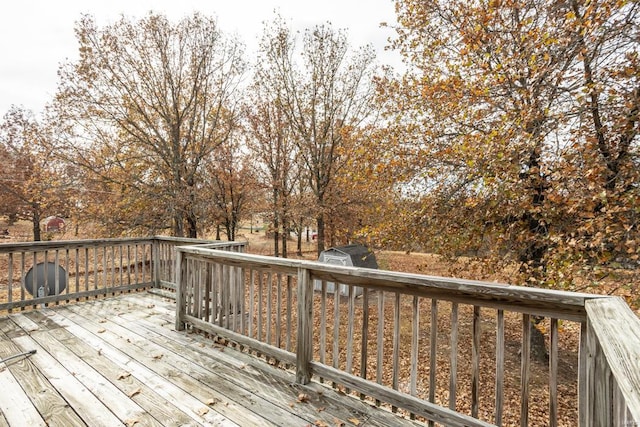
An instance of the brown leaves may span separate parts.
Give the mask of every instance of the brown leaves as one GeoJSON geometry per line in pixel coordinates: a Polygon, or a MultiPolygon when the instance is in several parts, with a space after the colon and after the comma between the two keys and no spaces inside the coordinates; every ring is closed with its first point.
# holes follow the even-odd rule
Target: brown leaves
{"type": "Polygon", "coordinates": [[[308,394],[304,393],[299,393],[297,397],[297,402],[300,403],[305,403],[309,402],[310,398],[310,397],[308,394]]]}
{"type": "Polygon", "coordinates": [[[142,391],[142,389],[140,388],[136,388],[136,389],[128,393],[128,397],[131,398],[132,398],[137,395],[141,393],[142,391]]]}

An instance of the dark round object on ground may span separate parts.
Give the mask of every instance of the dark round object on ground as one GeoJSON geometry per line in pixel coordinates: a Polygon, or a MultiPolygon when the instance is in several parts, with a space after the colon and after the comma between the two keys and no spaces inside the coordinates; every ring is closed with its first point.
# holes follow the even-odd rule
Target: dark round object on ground
{"type": "Polygon", "coordinates": [[[61,293],[66,287],[67,283],[66,272],[62,266],[58,265],[56,273],[56,264],[53,262],[42,262],[37,264],[28,271],[24,278],[24,285],[26,290],[34,297],[38,297],[38,289],[42,287],[44,290],[44,296],[56,294],[56,275],[58,280],[58,293],[61,293]]]}

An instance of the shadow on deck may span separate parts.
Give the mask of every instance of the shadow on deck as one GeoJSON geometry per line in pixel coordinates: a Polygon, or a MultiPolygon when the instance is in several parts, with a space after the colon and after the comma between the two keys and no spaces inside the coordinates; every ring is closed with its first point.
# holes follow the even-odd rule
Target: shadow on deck
{"type": "Polygon", "coordinates": [[[105,299],[24,312],[0,318],[0,359],[35,350],[35,354],[10,360],[0,365],[0,386],[3,396],[0,400],[0,426],[88,425],[92,426],[273,425],[300,426],[383,426],[418,425],[413,422],[317,383],[304,386],[295,383],[295,373],[271,365],[246,353],[218,344],[202,335],[175,331],[175,301],[147,293],[133,293],[105,299]]]}

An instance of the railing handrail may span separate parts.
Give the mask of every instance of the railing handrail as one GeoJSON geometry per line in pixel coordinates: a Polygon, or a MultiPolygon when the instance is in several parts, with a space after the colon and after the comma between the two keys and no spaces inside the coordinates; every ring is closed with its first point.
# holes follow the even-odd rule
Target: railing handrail
{"type": "Polygon", "coordinates": [[[216,240],[166,236],[154,236],[113,238],[87,239],[62,240],[58,240],[27,242],[20,242],[0,243],[0,254],[14,252],[39,252],[48,249],[57,250],[55,249],[80,248],[89,246],[93,247],[108,246],[119,243],[147,243],[153,241],[163,241],[184,244],[201,244],[205,245],[216,244],[230,244],[243,245],[243,242],[227,242],[216,240]]]}
{"type": "Polygon", "coordinates": [[[627,410],[634,422],[640,422],[640,320],[621,297],[610,298],[587,302],[586,307],[588,318],[587,327],[589,355],[592,361],[589,365],[593,379],[588,385],[591,389],[586,394],[592,398],[590,420],[599,425],[622,425],[631,426],[638,425],[627,420],[627,410]],[[622,394],[622,401],[617,401],[617,393],[622,394]],[[615,385],[610,382],[609,375],[615,379],[615,385]]]}
{"type": "Polygon", "coordinates": [[[131,237],[129,238],[115,238],[93,239],[65,240],[59,240],[30,242],[0,243],[0,254],[14,252],[40,252],[44,250],[77,249],[75,248],[93,247],[108,246],[119,243],[125,244],[132,243],[147,243],[159,237],[131,237]]]}
{"type": "Polygon", "coordinates": [[[557,318],[581,322],[586,319],[585,304],[588,300],[608,297],[602,295],[536,288],[472,280],[361,268],[328,264],[315,261],[271,257],[262,255],[218,251],[199,246],[180,246],[177,250],[194,255],[215,259],[224,264],[275,271],[295,275],[300,268],[309,270],[312,280],[322,280],[345,283],[372,289],[392,292],[401,291],[406,294],[502,309],[507,308],[512,311],[539,315],[550,315],[557,318]]]}

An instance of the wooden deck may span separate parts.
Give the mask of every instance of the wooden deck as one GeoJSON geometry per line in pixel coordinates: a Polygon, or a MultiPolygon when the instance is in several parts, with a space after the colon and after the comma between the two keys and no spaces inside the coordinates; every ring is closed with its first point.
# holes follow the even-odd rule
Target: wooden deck
{"type": "Polygon", "coordinates": [[[304,386],[294,384],[295,375],[248,354],[216,344],[202,336],[173,330],[175,302],[156,295],[140,293],[87,302],[57,306],[0,317],[0,359],[35,350],[34,354],[0,363],[0,426],[174,426],[195,425],[370,426],[388,426],[417,425],[412,422],[316,383],[304,386]]]}

